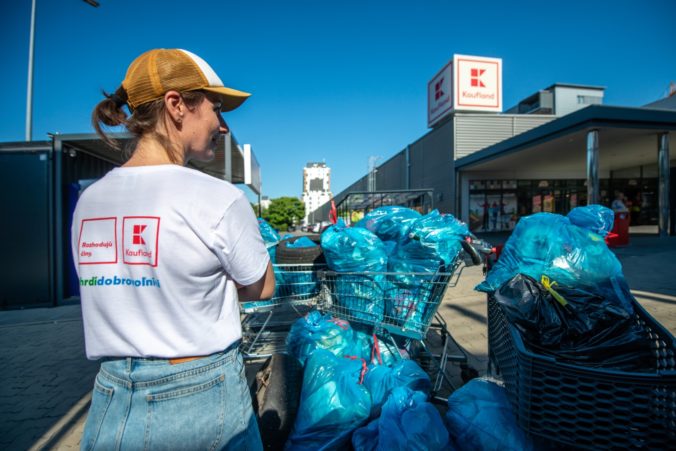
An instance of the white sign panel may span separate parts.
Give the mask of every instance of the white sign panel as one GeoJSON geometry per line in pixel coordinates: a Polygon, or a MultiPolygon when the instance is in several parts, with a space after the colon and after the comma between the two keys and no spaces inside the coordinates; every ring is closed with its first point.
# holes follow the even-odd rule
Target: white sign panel
{"type": "Polygon", "coordinates": [[[497,58],[458,55],[454,55],[453,62],[454,87],[453,110],[458,111],[479,111],[502,112],[502,60],[497,58]]]}
{"type": "Polygon", "coordinates": [[[447,115],[453,109],[453,92],[452,94],[453,85],[452,81],[453,77],[453,64],[451,60],[447,65],[438,72],[432,80],[428,82],[428,126],[430,127],[447,115]]]}

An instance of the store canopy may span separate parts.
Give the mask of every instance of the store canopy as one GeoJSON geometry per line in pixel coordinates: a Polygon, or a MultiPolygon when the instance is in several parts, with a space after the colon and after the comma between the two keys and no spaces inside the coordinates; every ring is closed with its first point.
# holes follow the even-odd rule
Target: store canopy
{"type": "MultiPolygon", "coordinates": [[[[547,123],[524,133],[498,143],[456,161],[456,169],[463,173],[487,172],[497,175],[502,174],[511,178],[525,178],[550,176],[554,178],[563,174],[579,173],[582,178],[586,172],[587,133],[592,130],[599,130],[599,171],[604,172],[657,164],[657,134],[669,133],[671,143],[676,143],[676,111],[664,109],[633,108],[593,105],[547,123]]],[[[676,161],[676,152],[671,151],[671,160],[676,161]]]]}

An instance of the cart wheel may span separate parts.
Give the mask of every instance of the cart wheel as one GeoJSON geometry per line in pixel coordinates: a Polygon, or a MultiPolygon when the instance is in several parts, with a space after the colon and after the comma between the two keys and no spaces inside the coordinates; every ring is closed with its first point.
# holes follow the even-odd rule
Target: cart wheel
{"type": "Polygon", "coordinates": [[[273,354],[265,363],[256,376],[257,394],[256,413],[258,418],[260,431],[263,444],[266,450],[277,449],[282,449],[294,423],[300,399],[303,369],[296,358],[287,354],[273,354]]]}
{"type": "Polygon", "coordinates": [[[469,366],[465,364],[461,365],[461,376],[462,380],[466,383],[473,379],[478,377],[479,375],[478,371],[472,367],[469,366]]]}

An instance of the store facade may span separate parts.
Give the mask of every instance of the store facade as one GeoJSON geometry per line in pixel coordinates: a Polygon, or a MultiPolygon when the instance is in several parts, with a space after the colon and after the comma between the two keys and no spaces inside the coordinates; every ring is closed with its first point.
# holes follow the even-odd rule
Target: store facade
{"type": "Polygon", "coordinates": [[[591,190],[590,172],[597,175],[595,202],[609,207],[617,195],[622,194],[634,225],[660,226],[660,209],[667,206],[667,231],[673,227],[673,212],[671,198],[674,194],[674,187],[669,181],[676,165],[676,158],[672,153],[664,165],[659,162],[660,151],[669,154],[669,142],[673,142],[676,128],[676,111],[641,108],[624,108],[595,105],[564,116],[520,135],[493,145],[455,161],[456,175],[459,181],[456,213],[477,232],[511,230],[519,217],[539,212],[566,213],[576,206],[588,204],[591,190]],[[596,161],[589,161],[589,142],[592,136],[596,138],[596,161]]]}
{"type": "MultiPolygon", "coordinates": [[[[672,102],[661,102],[638,108],[603,106],[604,87],[556,83],[528,97],[502,115],[501,59],[457,55],[428,84],[428,122],[431,130],[378,167],[335,196],[337,204],[353,191],[427,189],[433,192],[434,206],[443,213],[451,213],[468,223],[474,232],[511,231],[520,217],[539,212],[566,213],[574,207],[594,203],[609,206],[619,193],[623,196],[634,225],[656,226],[657,234],[674,233],[676,151],[669,152],[669,143],[675,143],[676,113],[672,102]]],[[[328,217],[329,205],[325,204],[317,212],[318,217],[328,217]]]]}

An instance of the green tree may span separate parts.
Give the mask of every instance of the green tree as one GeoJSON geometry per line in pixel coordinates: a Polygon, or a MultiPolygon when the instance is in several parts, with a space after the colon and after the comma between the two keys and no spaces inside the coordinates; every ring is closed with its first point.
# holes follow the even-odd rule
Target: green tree
{"type": "Polygon", "coordinates": [[[281,231],[286,231],[289,226],[293,224],[298,224],[305,214],[305,208],[303,203],[298,198],[292,197],[281,197],[276,199],[272,199],[269,207],[263,211],[262,217],[273,227],[281,231]]]}

